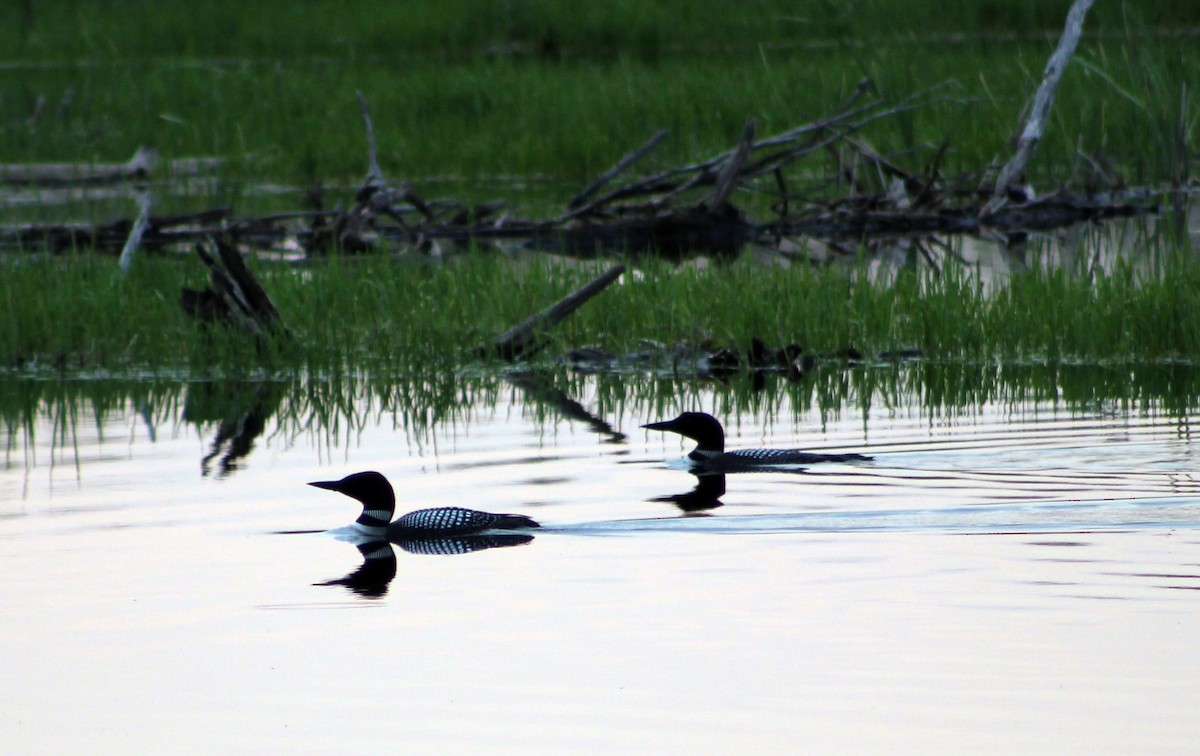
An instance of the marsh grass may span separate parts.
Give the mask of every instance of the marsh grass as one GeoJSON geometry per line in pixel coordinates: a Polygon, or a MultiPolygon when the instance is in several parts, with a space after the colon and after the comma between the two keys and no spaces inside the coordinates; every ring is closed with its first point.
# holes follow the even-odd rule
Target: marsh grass
{"type": "MultiPolygon", "coordinates": [[[[156,146],[165,156],[216,155],[231,160],[211,189],[211,199],[249,215],[267,202],[247,189],[262,182],[357,185],[366,169],[364,137],[353,93],[361,89],[370,101],[386,173],[428,195],[532,200],[521,210],[557,209],[577,188],[660,127],[673,133],[644,169],[688,162],[729,148],[750,116],[764,135],[826,114],[865,76],[875,81],[875,95],[893,103],[947,79],[950,98],[872,125],[861,135],[911,169],[921,170],[943,140],[950,140],[943,173],[975,170],[1007,157],[1020,114],[1039,78],[1069,3],[822,2],[803,6],[781,0],[757,0],[736,7],[712,1],[576,5],[549,1],[398,4],[349,12],[341,2],[211,3],[200,13],[190,2],[13,3],[0,11],[0,118],[0,161],[123,161],[140,145],[156,146]]],[[[1200,352],[1197,267],[1168,239],[1145,240],[1147,263],[1039,268],[987,292],[970,269],[883,274],[864,262],[850,269],[762,269],[746,262],[706,269],[645,262],[554,332],[546,356],[588,343],[615,352],[704,340],[744,348],[755,335],[774,345],[796,342],[815,354],[919,348],[932,360],[999,362],[1195,359],[1200,352]]],[[[304,270],[256,266],[295,337],[259,343],[187,322],[177,305],[179,286],[203,283],[195,261],[140,258],[128,279],[117,275],[114,262],[81,251],[64,257],[13,256],[4,260],[0,299],[0,366],[33,373],[175,371],[199,376],[297,371],[332,377],[361,369],[386,376],[469,365],[471,349],[581,284],[597,270],[557,263],[524,264],[479,252],[444,266],[337,257],[304,270]]],[[[1043,187],[1087,172],[1079,152],[1106,157],[1129,182],[1164,182],[1177,173],[1180,128],[1194,140],[1195,101],[1181,98],[1182,84],[1200,80],[1200,57],[1193,52],[1200,5],[1182,0],[1150,4],[1098,3],[1058,93],[1051,126],[1029,171],[1043,187]]],[[[110,221],[112,207],[64,208],[70,219],[99,215],[110,221]]],[[[160,213],[198,200],[156,196],[160,213]]],[[[818,160],[796,182],[830,175],[818,160]]]]}
{"type": "MultiPolygon", "coordinates": [[[[493,176],[544,177],[578,187],[661,127],[673,134],[653,159],[663,166],[684,163],[730,147],[748,117],[757,118],[761,135],[785,129],[827,113],[867,76],[885,100],[896,101],[947,79],[958,83],[952,99],[873,125],[863,136],[912,168],[920,168],[944,139],[951,143],[943,171],[974,170],[1007,156],[1011,137],[1060,29],[1067,2],[966,4],[877,2],[855,5],[760,0],[734,9],[719,3],[606,3],[584,9],[562,2],[453,2],[348,11],[341,3],[212,3],[202,12],[177,0],[157,4],[126,0],[106,6],[88,2],[35,3],[28,23],[15,5],[0,14],[0,47],[18,60],[0,68],[0,141],[3,161],[123,161],[140,145],[155,146],[167,157],[214,155],[235,159],[223,181],[233,186],[266,178],[306,186],[321,182],[354,183],[365,173],[365,148],[354,92],[361,89],[372,104],[384,168],[391,177],[420,181],[449,176],[472,181],[493,176]]],[[[1200,78],[1191,30],[1200,25],[1200,5],[1176,0],[1150,4],[1098,4],[1089,16],[1086,36],[1058,94],[1053,123],[1031,169],[1034,178],[1056,183],[1072,168],[1076,148],[1113,158],[1131,181],[1153,181],[1168,175],[1172,128],[1196,114],[1180,111],[1180,85],[1200,78]]],[[[454,187],[474,200],[468,183],[454,187]]]]}
{"type": "MultiPolygon", "coordinates": [[[[1190,256],[1163,253],[1135,259],[1119,258],[1106,269],[1034,264],[1034,270],[987,291],[975,273],[962,267],[892,271],[863,262],[849,268],[798,266],[768,269],[745,258],[727,265],[675,265],[653,260],[637,261],[619,281],[552,331],[540,361],[550,361],[577,346],[594,346],[621,355],[653,346],[665,355],[678,344],[747,347],[755,336],[774,348],[793,343],[820,357],[852,348],[868,355],[900,349],[918,349],[927,359],[1015,363],[1033,362],[1194,360],[1200,352],[1200,271],[1190,256]]],[[[381,375],[462,368],[475,363],[474,349],[588,281],[607,265],[535,259],[519,263],[494,253],[473,252],[443,264],[398,262],[387,256],[338,257],[300,271],[274,264],[253,264],[280,311],[291,335],[260,340],[217,326],[203,326],[186,319],[178,303],[179,287],[203,285],[202,268],[193,261],[144,257],[124,279],[113,261],[92,256],[28,257],[7,267],[0,305],[0,365],[25,373],[114,372],[188,373],[195,376],[303,371],[318,376],[366,370],[381,375]]]]}

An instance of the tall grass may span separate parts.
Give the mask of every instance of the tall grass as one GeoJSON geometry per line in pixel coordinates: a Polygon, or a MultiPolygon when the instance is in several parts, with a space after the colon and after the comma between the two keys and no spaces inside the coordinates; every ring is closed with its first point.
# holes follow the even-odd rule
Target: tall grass
{"type": "MultiPolygon", "coordinates": [[[[1014,277],[992,293],[971,272],[952,267],[941,273],[911,270],[884,276],[864,264],[847,269],[798,266],[769,270],[745,260],[722,266],[679,266],[645,260],[553,331],[547,353],[551,358],[577,346],[594,345],[616,353],[705,342],[745,349],[755,336],[776,347],[795,342],[817,356],[854,348],[867,355],[897,349],[920,349],[929,359],[1019,362],[1196,360],[1200,350],[1200,266],[1189,257],[1162,255],[1154,263],[1121,261],[1091,277],[1061,265],[1014,277]]],[[[383,371],[440,370],[473,363],[475,348],[584,283],[601,267],[533,260],[520,264],[492,253],[476,252],[446,264],[402,264],[386,257],[340,258],[302,272],[276,265],[259,265],[260,276],[293,335],[263,344],[220,327],[202,327],[186,319],[176,300],[180,286],[203,284],[200,265],[186,260],[144,258],[128,279],[118,276],[112,261],[85,255],[69,258],[29,258],[7,267],[0,295],[0,364],[25,370],[74,371],[149,371],[297,370],[328,374],[360,369],[383,371]]]]}
{"type": "MultiPolygon", "coordinates": [[[[203,11],[177,0],[160,3],[31,2],[32,19],[26,24],[17,2],[0,11],[0,49],[10,51],[0,70],[0,161],[123,161],[140,145],[156,146],[164,155],[254,156],[250,163],[232,166],[227,181],[356,182],[365,170],[365,147],[353,91],[361,89],[372,103],[384,166],[389,175],[427,181],[433,177],[544,176],[576,187],[661,127],[673,133],[654,160],[673,165],[729,147],[751,116],[765,135],[826,113],[865,76],[876,81],[878,95],[894,101],[949,78],[958,82],[955,99],[876,125],[865,134],[881,149],[919,167],[943,139],[951,140],[944,171],[979,168],[1003,156],[1061,25],[1068,2],[910,3],[888,2],[807,4],[766,0],[731,8],[715,2],[603,3],[583,9],[561,2],[453,2],[348,9],[335,2],[210,3],[203,11]]],[[[1070,168],[1076,147],[1115,158],[1134,180],[1162,179],[1169,161],[1168,136],[1180,118],[1180,84],[1200,79],[1192,37],[1165,29],[1200,27],[1200,5],[1177,0],[1159,3],[1098,3],[1089,16],[1086,35],[1059,91],[1052,125],[1031,171],[1052,182],[1070,168]]],[[[469,183],[451,189],[471,198],[469,183]]]]}

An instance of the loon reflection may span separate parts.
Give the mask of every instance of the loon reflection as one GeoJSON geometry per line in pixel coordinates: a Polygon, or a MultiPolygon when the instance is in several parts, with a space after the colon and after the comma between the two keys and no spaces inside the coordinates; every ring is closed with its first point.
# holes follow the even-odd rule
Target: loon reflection
{"type": "Polygon", "coordinates": [[[708,473],[694,469],[689,471],[696,479],[695,487],[690,491],[680,494],[667,495],[653,498],[649,501],[674,503],[682,512],[689,513],[703,511],[717,508],[724,505],[719,498],[726,493],[726,475],[722,473],[708,473]]]}
{"type": "Polygon", "coordinates": [[[360,541],[355,544],[363,558],[362,564],[344,577],[314,584],[318,586],[344,586],[354,593],[367,598],[379,598],[385,596],[390,583],[397,573],[397,561],[393,545],[409,553],[420,555],[447,555],[464,554],[489,549],[522,545],[534,540],[532,535],[520,533],[492,533],[413,539],[402,539],[393,541],[371,538],[360,541]]]}
{"type": "Polygon", "coordinates": [[[358,568],[341,578],[314,584],[316,586],[328,586],[341,585],[346,587],[351,591],[366,598],[378,598],[386,595],[390,583],[397,573],[397,563],[395,553],[390,543],[385,540],[369,540],[356,545],[363,558],[363,562],[358,568]]]}

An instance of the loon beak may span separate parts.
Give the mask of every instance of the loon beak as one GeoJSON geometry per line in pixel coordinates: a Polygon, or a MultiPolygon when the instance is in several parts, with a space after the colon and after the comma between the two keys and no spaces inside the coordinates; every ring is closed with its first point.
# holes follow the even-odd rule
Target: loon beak
{"type": "Polygon", "coordinates": [[[643,425],[642,428],[661,431],[673,431],[675,420],[671,420],[669,421],[662,421],[643,425]]]}
{"type": "Polygon", "coordinates": [[[341,481],[319,481],[315,482],[309,482],[308,485],[327,490],[336,491],[340,492],[340,485],[341,481]]]}

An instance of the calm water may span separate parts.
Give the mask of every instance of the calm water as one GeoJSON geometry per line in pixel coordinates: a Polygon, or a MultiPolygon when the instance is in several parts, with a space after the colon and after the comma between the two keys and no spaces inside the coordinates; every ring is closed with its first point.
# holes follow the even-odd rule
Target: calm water
{"type": "Polygon", "coordinates": [[[1186,414],[1143,404],[985,401],[951,411],[911,398],[832,411],[807,394],[780,392],[767,405],[723,413],[721,396],[701,386],[665,409],[607,399],[586,381],[574,398],[612,429],[556,413],[513,386],[466,395],[454,411],[415,418],[365,394],[334,411],[288,411],[312,398],[262,394],[259,415],[206,413],[188,393],[215,392],[205,385],[117,400],[85,400],[87,387],[43,393],[28,424],[8,420],[6,462],[0,470],[0,703],[3,752],[346,752],[918,752],[1193,752],[1200,737],[1200,464],[1186,414]],[[350,523],[358,513],[355,501],[302,484],[366,469],[383,471],[397,486],[401,509],[454,504],[530,514],[548,526],[528,544],[446,557],[395,550],[396,576],[353,587],[338,583],[364,562],[354,546],[321,531],[350,523]],[[726,417],[730,447],[766,445],[869,452],[875,461],[726,477],[722,506],[683,512],[712,502],[691,493],[701,481],[669,463],[691,446],[638,426],[684,408],[714,410],[726,417]]]}

